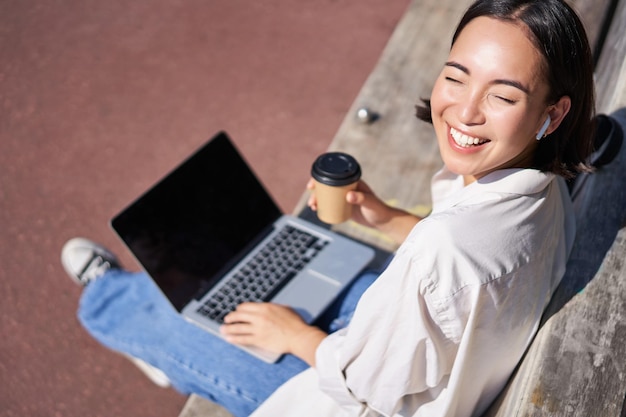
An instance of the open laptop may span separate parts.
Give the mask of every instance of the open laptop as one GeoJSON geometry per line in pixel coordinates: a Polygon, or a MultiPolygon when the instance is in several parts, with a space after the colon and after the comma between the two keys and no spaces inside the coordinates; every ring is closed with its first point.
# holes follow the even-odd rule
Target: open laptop
{"type": "MultiPolygon", "coordinates": [[[[374,257],[373,249],[299,218],[283,214],[237,150],[225,132],[221,132],[112,219],[111,226],[175,308],[188,320],[219,336],[219,328],[225,315],[243,301],[267,301],[291,306],[309,323],[315,320],[340,292],[374,257]]],[[[275,362],[280,356],[253,348],[242,348],[268,362],[275,362]]]]}

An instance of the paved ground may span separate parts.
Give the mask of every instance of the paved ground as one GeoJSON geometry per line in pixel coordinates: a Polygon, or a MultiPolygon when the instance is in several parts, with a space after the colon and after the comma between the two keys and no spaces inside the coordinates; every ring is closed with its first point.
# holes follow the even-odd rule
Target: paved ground
{"type": "Polygon", "coordinates": [[[185,400],[183,395],[151,385],[128,361],[96,344],[80,327],[74,315],[80,292],[64,275],[58,260],[61,245],[76,234],[96,238],[122,254],[122,260],[132,269],[136,268],[107,226],[107,219],[220,128],[230,133],[284,210],[290,211],[303,191],[310,162],[327,147],[346,112],[372,67],[409,0],[325,0],[310,2],[291,0],[245,1],[241,0],[33,1],[3,0],[0,7],[0,416],[177,416],[185,400]]]}

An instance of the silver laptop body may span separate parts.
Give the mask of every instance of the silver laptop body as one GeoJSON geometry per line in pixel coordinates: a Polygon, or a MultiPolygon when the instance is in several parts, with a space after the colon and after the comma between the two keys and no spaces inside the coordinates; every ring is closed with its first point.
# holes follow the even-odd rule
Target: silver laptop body
{"type": "MultiPolygon", "coordinates": [[[[225,132],[221,132],[112,219],[110,225],[175,308],[187,319],[218,336],[223,317],[241,301],[265,301],[291,306],[308,322],[313,322],[374,257],[373,249],[305,220],[282,214],[225,132]]],[[[252,348],[241,348],[267,362],[275,362],[280,356],[252,348]]]]}

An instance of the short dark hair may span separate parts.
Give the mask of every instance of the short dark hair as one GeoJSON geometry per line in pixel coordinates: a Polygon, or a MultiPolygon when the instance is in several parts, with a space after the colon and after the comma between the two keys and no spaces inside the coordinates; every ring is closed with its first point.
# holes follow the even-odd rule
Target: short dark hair
{"type": "MultiPolygon", "coordinates": [[[[529,29],[529,38],[541,53],[545,60],[545,74],[549,87],[548,103],[556,103],[562,96],[569,96],[571,100],[571,108],[559,127],[547,138],[540,141],[535,154],[533,168],[570,178],[579,172],[589,171],[588,158],[593,148],[595,103],[593,79],[593,61],[592,54],[584,27],[576,12],[563,0],[478,0],[471,5],[462,18],[452,38],[452,45],[469,22],[478,17],[485,16],[503,21],[523,23],[529,29]]],[[[430,100],[422,100],[424,104],[416,107],[416,116],[422,120],[432,123],[430,104],[430,100]]]]}

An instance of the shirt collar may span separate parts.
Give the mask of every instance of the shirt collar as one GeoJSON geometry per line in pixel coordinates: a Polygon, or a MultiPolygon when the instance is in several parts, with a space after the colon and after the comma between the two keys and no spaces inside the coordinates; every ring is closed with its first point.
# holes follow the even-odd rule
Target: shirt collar
{"type": "Polygon", "coordinates": [[[463,177],[453,173],[445,166],[434,175],[432,182],[433,211],[439,211],[459,204],[468,199],[473,198],[480,194],[489,193],[501,193],[523,195],[529,195],[539,193],[548,186],[555,177],[553,173],[542,172],[536,169],[522,168],[515,168],[498,170],[488,174],[468,186],[464,186],[463,177]]]}

